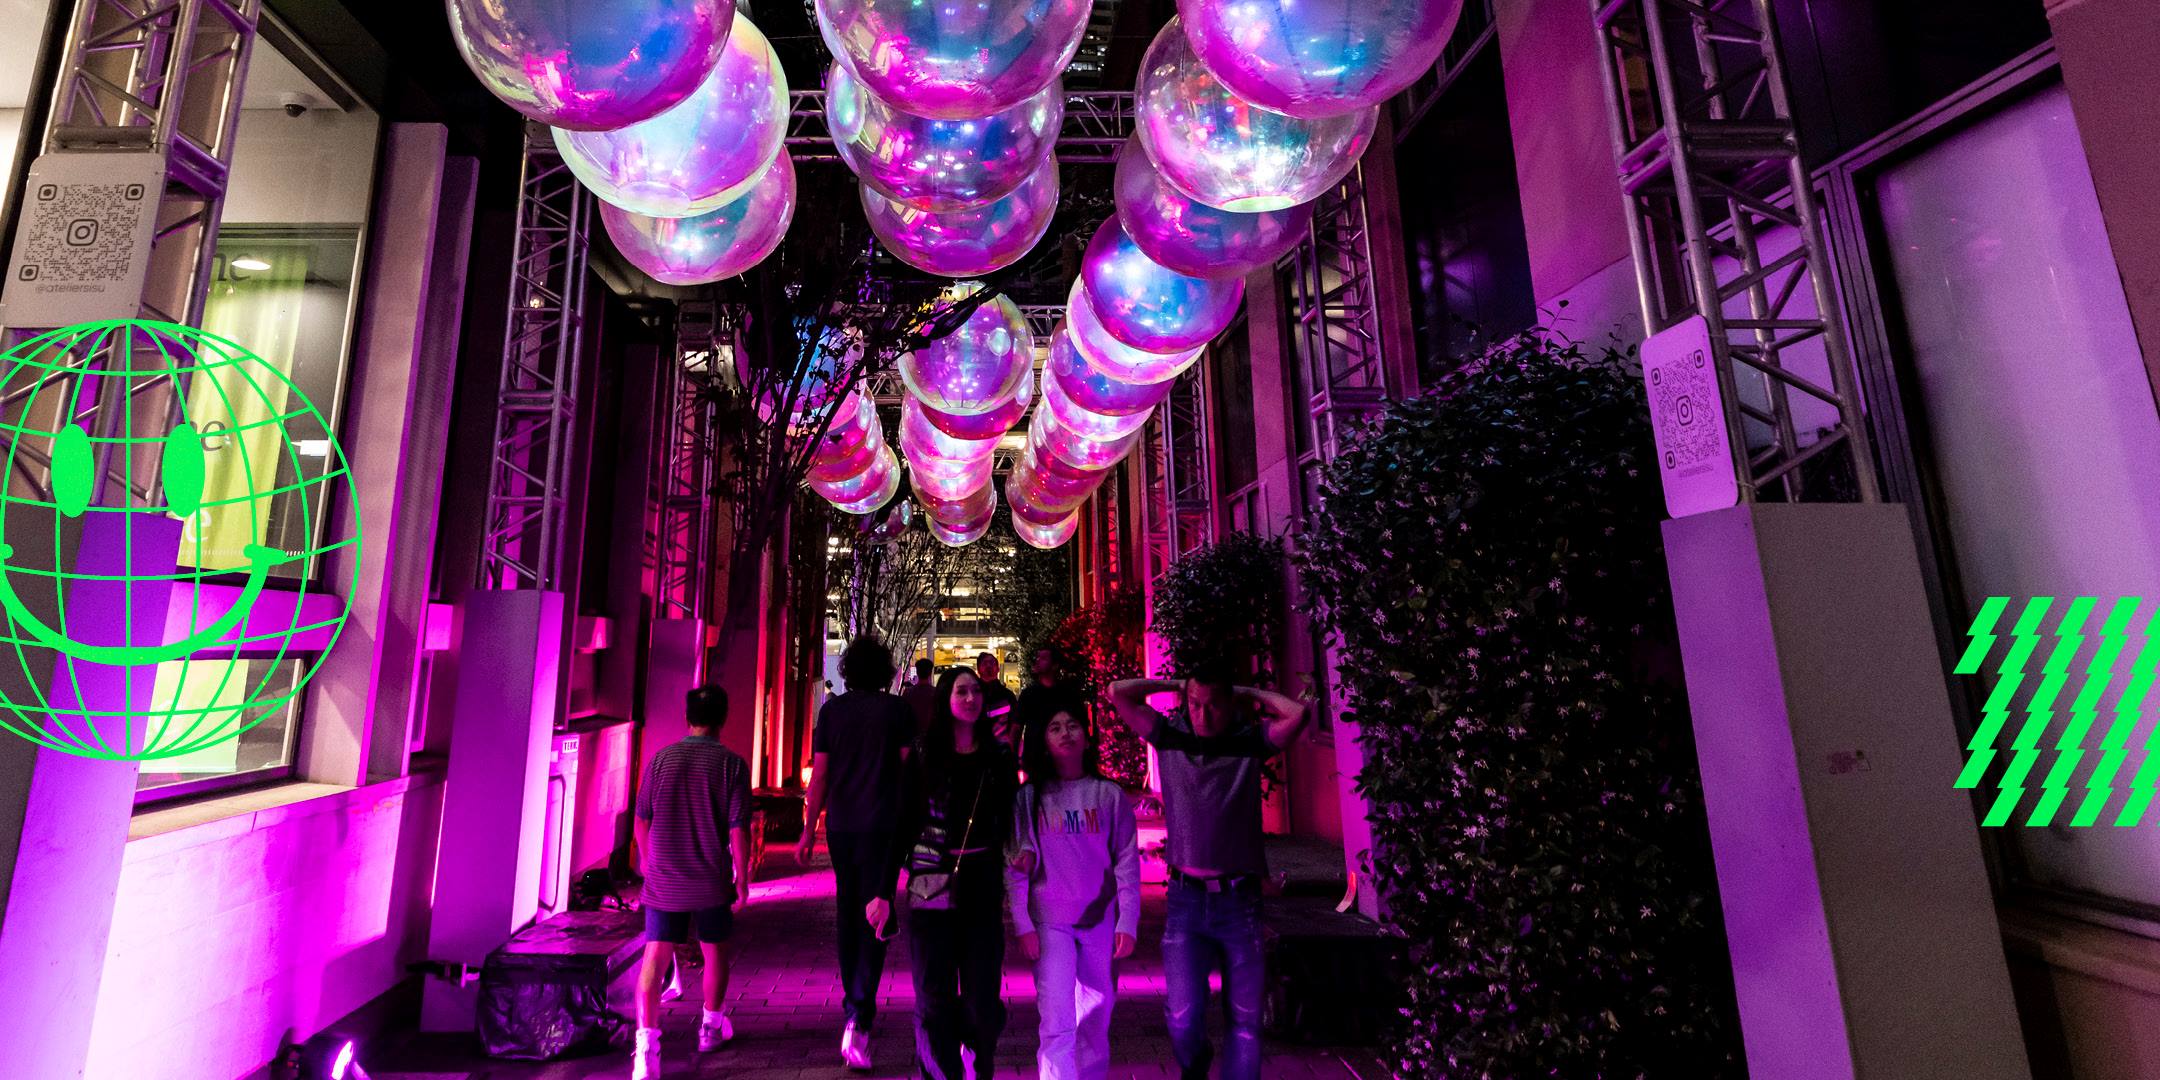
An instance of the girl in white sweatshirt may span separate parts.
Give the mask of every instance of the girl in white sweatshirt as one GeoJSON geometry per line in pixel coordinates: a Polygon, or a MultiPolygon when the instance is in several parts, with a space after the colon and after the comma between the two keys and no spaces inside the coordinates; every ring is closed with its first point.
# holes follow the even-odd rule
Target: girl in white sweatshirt
{"type": "Polygon", "coordinates": [[[1033,962],[1039,1014],[1038,1074],[1044,1080],[1099,1080],[1109,1074],[1109,1021],[1116,991],[1112,960],[1129,956],[1135,947],[1140,905],[1140,873],[1135,818],[1122,788],[1097,774],[1095,749],[1085,720],[1065,709],[1051,715],[1027,757],[1028,781],[1016,795],[1008,897],[1021,948],[1033,962]]]}

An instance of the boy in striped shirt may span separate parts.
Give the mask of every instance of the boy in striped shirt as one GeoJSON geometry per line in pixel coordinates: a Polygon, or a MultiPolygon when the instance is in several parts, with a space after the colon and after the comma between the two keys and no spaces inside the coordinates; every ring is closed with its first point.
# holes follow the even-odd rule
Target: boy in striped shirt
{"type": "Polygon", "coordinates": [[[647,939],[638,987],[634,1080],[653,1080],[661,1075],[659,1005],[677,944],[687,944],[694,923],[703,958],[703,1012],[698,1037],[699,1052],[716,1050],[733,1035],[730,1022],[722,1010],[729,974],[727,944],[735,915],[747,902],[749,879],[750,776],[745,759],[722,746],[716,736],[726,718],[727,698],[720,686],[706,686],[689,691],[686,706],[688,737],[660,751],[649,763],[638,791],[634,826],[645,878],[641,896],[647,939]]]}

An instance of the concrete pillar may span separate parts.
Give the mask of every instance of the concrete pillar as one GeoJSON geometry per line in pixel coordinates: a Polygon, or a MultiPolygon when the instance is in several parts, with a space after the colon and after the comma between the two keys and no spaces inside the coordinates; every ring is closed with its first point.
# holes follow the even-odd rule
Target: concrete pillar
{"type": "Polygon", "coordinates": [[[1689,698],[1750,1075],[1755,1080],[2010,1080],[2029,1076],[1971,804],[1952,784],[1960,768],[1959,743],[1905,508],[1892,504],[1751,504],[1664,523],[1689,698]]]}
{"type": "MultiPolygon", "coordinates": [[[[538,907],[548,777],[566,618],[562,594],[539,590],[473,590],[463,601],[456,701],[429,948],[431,960],[479,966],[487,955],[533,919],[538,907]]],[[[422,1005],[425,1030],[471,1030],[477,989],[430,979],[422,1005]]]]}
{"type": "MultiPolygon", "coordinates": [[[[10,783],[0,784],[0,808],[20,824],[17,835],[0,837],[15,855],[0,922],[0,1045],[9,1046],[7,1075],[65,1080],[84,1076],[98,991],[103,974],[138,773],[136,764],[86,758],[37,746],[13,734],[0,733],[10,783]]],[[[92,513],[83,518],[80,545],[71,562],[78,574],[118,576],[69,584],[64,623],[27,594],[32,613],[87,644],[120,645],[161,640],[183,523],[159,514],[92,513]]],[[[132,713],[138,722],[151,709],[153,682],[146,669],[71,662],[55,671],[45,695],[55,709],[132,713]]],[[[21,665],[0,666],[9,700],[35,701],[21,665]]],[[[98,724],[107,745],[122,746],[122,724],[111,720],[98,724]]]]}
{"type": "Polygon", "coordinates": [[[2151,0],[2049,0],[2046,6],[2056,48],[2124,290],[2150,379],[2160,395],[2160,188],[2152,180],[2160,171],[2160,140],[2154,139],[2154,102],[2160,99],[2160,24],[2151,0]]]}

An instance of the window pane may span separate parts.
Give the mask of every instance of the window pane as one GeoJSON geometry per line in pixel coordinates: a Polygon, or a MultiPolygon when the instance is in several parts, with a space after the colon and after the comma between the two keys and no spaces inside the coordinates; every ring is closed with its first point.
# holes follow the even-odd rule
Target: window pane
{"type": "Polygon", "coordinates": [[[143,762],[137,788],[151,789],[215,777],[290,765],[300,706],[300,675],[313,658],[175,661],[158,665],[146,745],[172,748],[184,752],[143,762]],[[254,724],[234,739],[231,733],[247,724],[254,724]]]}
{"type": "MultiPolygon", "coordinates": [[[[1960,580],[1949,585],[1972,611],[1988,596],[2062,596],[2046,628],[2051,633],[2069,596],[2101,597],[2100,612],[2087,627],[2088,646],[2068,670],[2085,671],[2102,617],[2117,596],[2145,598],[2114,685],[2121,686],[2148,626],[2149,606],[2160,592],[2160,423],[2066,93],[2058,85],[2011,106],[1885,173],[1877,188],[1887,249],[1909,338],[1912,371],[1960,580]]],[[[2160,905],[2160,830],[2062,825],[2078,808],[2075,794],[2050,829],[2023,828],[2035,791],[2003,835],[2021,848],[2040,882],[2160,905]]],[[[2053,748],[2071,713],[2064,707],[2038,745],[2053,748]]],[[[2096,748],[2117,696],[2109,692],[2088,747],[2096,748]]],[[[2126,786],[2143,761],[2134,752],[2116,782],[2126,786]]],[[[2083,790],[2090,764],[2069,780],[2074,791],[2083,790]]],[[[2055,764],[2052,754],[2033,772],[2036,777],[2055,764]]],[[[2129,745],[2145,746],[2142,724],[2129,745]]],[[[2112,822],[2120,798],[2101,817],[2112,822]]]]}

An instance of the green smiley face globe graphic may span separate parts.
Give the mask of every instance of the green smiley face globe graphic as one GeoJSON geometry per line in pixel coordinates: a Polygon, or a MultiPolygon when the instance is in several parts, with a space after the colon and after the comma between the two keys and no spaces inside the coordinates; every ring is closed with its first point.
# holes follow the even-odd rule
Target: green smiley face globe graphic
{"type": "Polygon", "coordinates": [[[182,325],[142,319],[81,324],[33,337],[0,354],[0,434],[8,444],[0,505],[0,726],[53,751],[115,761],[160,761],[173,768],[231,772],[238,739],[267,719],[286,711],[329,654],[345,624],[359,564],[358,510],[331,421],[281,367],[232,340],[182,325]]]}

